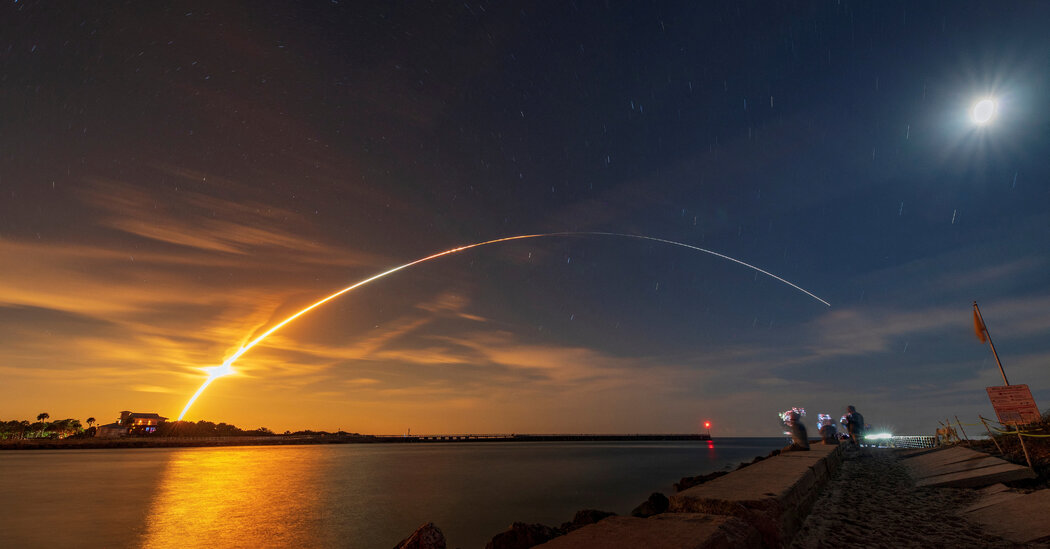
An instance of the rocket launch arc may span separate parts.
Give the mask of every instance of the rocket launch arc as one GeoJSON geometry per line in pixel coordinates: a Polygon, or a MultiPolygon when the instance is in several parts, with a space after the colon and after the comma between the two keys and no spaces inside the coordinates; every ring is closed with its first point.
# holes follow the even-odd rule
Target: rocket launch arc
{"type": "Polygon", "coordinates": [[[555,232],[512,236],[465,245],[424,257],[379,273],[340,290],[312,304],[283,320],[240,348],[220,366],[204,368],[210,375],[189,400],[178,417],[180,422],[193,404],[215,379],[234,373],[231,365],[245,353],[284,326],[316,308],[348,292],[378,279],[424,262],[478,247],[517,240],[550,237],[585,236],[604,236],[644,240],[682,247],[715,256],[741,265],[772,278],[799,291],[829,307],[830,303],[807,290],[779,276],[733,257],[685,243],[649,236],[607,232],[555,232]]]}

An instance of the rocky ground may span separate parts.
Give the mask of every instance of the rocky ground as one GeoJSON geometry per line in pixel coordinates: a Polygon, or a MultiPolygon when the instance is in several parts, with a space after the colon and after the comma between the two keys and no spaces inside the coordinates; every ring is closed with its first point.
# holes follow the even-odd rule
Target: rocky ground
{"type": "Polygon", "coordinates": [[[988,535],[977,526],[956,515],[957,511],[975,502],[975,490],[939,488],[917,488],[903,465],[892,451],[872,449],[851,450],[847,452],[845,461],[826,488],[794,540],[792,547],[801,549],[855,547],[974,547],[1005,548],[1022,547],[1004,539],[988,535]]]}

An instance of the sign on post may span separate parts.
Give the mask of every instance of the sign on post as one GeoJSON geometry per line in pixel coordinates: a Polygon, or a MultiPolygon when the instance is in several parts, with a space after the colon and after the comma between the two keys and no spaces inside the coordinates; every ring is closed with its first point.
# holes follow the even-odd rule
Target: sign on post
{"type": "Polygon", "coordinates": [[[986,389],[999,421],[1002,425],[1023,425],[1037,422],[1042,418],[1028,386],[1022,384],[1015,385],[987,387],[986,389]]]}

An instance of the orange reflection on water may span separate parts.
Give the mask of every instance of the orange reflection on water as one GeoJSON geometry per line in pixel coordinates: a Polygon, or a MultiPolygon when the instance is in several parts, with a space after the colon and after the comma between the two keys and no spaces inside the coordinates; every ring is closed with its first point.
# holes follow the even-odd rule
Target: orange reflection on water
{"type": "Polygon", "coordinates": [[[318,526],[325,516],[317,490],[320,454],[311,447],[188,448],[174,452],[162,475],[148,514],[143,548],[317,546],[318,526]]]}

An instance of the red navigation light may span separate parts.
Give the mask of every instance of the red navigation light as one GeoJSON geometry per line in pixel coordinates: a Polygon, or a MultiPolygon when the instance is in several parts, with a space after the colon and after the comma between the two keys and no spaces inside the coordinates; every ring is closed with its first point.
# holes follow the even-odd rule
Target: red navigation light
{"type": "Polygon", "coordinates": [[[708,429],[711,427],[711,422],[709,421],[705,421],[704,423],[704,427],[708,429]]]}

